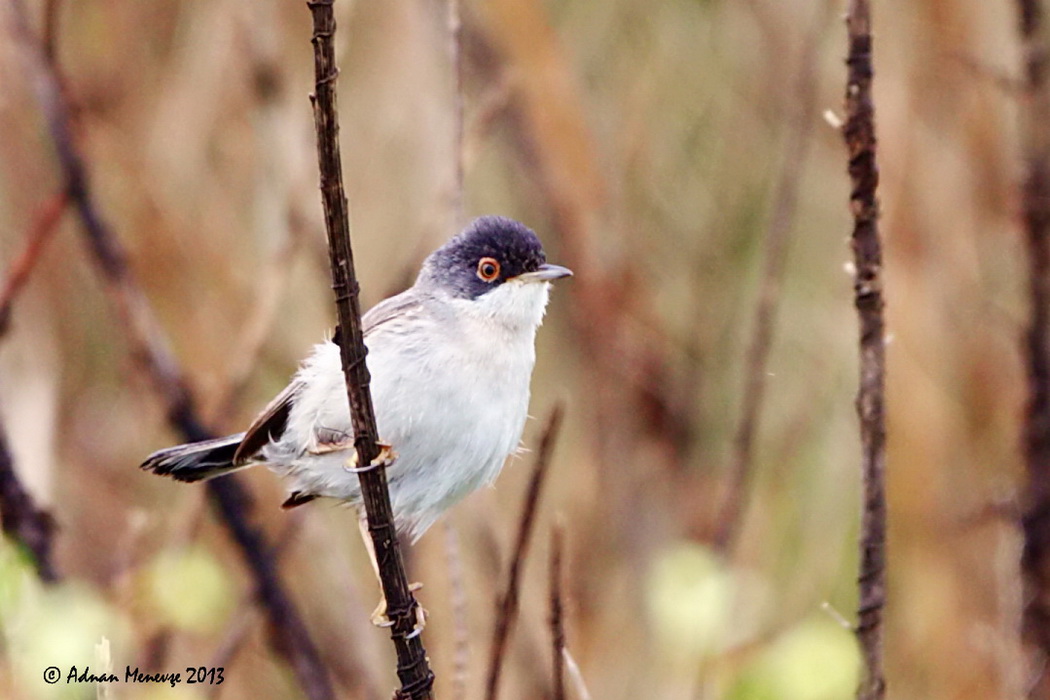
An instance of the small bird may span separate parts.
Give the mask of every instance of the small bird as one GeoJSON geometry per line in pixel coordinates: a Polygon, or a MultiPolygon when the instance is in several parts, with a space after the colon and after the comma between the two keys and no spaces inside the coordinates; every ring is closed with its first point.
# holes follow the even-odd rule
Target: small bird
{"type": "MultiPolygon", "coordinates": [[[[527,413],[535,354],[534,337],[544,315],[551,281],[573,275],[568,268],[548,263],[537,235],[523,224],[504,217],[480,217],[426,259],[413,287],[374,306],[362,319],[378,434],[396,456],[386,472],[397,530],[416,540],[449,508],[481,486],[494,481],[507,457],[518,449],[527,413]]],[[[320,497],[340,500],[363,510],[358,474],[353,470],[354,443],[339,347],[332,340],[315,346],[292,380],[244,432],[212,440],[175,446],[153,453],[141,468],[185,482],[197,482],[263,463],[292,486],[284,507],[295,507],[320,497]]]]}

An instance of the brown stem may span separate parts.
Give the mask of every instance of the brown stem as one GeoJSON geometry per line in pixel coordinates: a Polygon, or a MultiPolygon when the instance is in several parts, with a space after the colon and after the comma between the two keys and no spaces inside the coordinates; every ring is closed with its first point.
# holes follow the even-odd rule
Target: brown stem
{"type": "Polygon", "coordinates": [[[728,486],[717,521],[714,543],[718,551],[727,552],[733,548],[745,514],[747,494],[753,471],[753,445],[760,421],[765,392],[768,359],[771,347],[790,237],[794,223],[799,185],[808,155],[812,126],[816,120],[816,67],[820,30],[824,25],[825,9],[820,6],[811,32],[806,41],[800,63],[797,90],[793,91],[791,100],[798,106],[790,125],[789,142],[779,176],[772,214],[764,241],[764,267],[757,298],[751,337],[745,360],[746,375],[740,419],[733,444],[733,453],[728,486]]]}
{"type": "Polygon", "coordinates": [[[564,675],[565,671],[564,655],[566,642],[564,624],[562,580],[562,564],[564,532],[560,522],[552,529],[549,571],[550,581],[550,618],[552,645],[552,700],[566,700],[564,675]]]}
{"type": "Polygon", "coordinates": [[[6,535],[23,545],[33,556],[33,564],[40,579],[46,583],[54,583],[60,579],[51,559],[52,543],[55,525],[49,513],[38,507],[19,479],[9,447],[4,426],[0,423],[0,526],[6,535]]]}
{"type": "Polygon", "coordinates": [[[461,15],[461,0],[447,0],[448,48],[453,75],[453,151],[454,177],[452,199],[452,206],[457,230],[464,222],[465,157],[464,150],[464,109],[462,41],[463,25],[461,15]]]}
{"type": "MultiPolygon", "coordinates": [[[[165,406],[169,423],[189,441],[199,441],[213,437],[203,426],[197,414],[184,376],[146,297],[129,267],[127,253],[103,217],[91,194],[85,161],[74,139],[70,111],[60,86],[56,66],[50,62],[29,28],[22,0],[12,0],[17,36],[24,48],[24,56],[57,154],[67,193],[80,219],[92,254],[126,333],[133,355],[151,379],[165,406]]],[[[330,700],[335,697],[327,672],[301,618],[281,584],[270,546],[250,518],[251,504],[249,493],[233,476],[207,482],[208,494],[223,523],[239,547],[254,580],[260,601],[267,613],[271,627],[271,643],[292,667],[306,695],[313,700],[330,700]]]]}
{"type": "Polygon", "coordinates": [[[882,700],[886,690],[882,664],[882,616],[886,593],[885,576],[886,509],[885,492],[885,356],[882,284],[882,255],[878,224],[876,141],[872,92],[872,43],[870,10],[867,0],[851,0],[846,18],[849,47],[847,60],[846,117],[843,134],[848,149],[851,184],[850,207],[854,220],[851,242],[855,264],[854,299],[860,326],[859,344],[860,374],[856,406],[859,418],[862,449],[863,502],[860,542],[859,596],[857,634],[865,664],[865,676],[856,695],[861,700],[882,700]]]}
{"type": "Polygon", "coordinates": [[[453,617],[454,648],[453,673],[451,681],[453,700],[464,700],[467,696],[468,675],[471,655],[469,622],[468,618],[469,602],[465,585],[465,575],[458,533],[455,527],[450,521],[446,521],[445,530],[446,558],[449,577],[450,600],[453,617]]]}
{"type": "Polygon", "coordinates": [[[42,206],[27,237],[26,247],[9,267],[0,296],[0,335],[4,334],[9,328],[13,304],[18,295],[24,287],[47,245],[58,228],[58,224],[67,206],[69,198],[65,191],[60,191],[51,196],[42,206]]]}
{"type": "Polygon", "coordinates": [[[558,403],[551,412],[542,436],[519,522],[513,553],[505,587],[498,600],[497,616],[495,621],[485,695],[486,700],[496,700],[499,682],[506,651],[506,644],[518,612],[520,581],[537,510],[542,486],[549,464],[554,442],[561,424],[563,412],[562,405],[558,403]]]}
{"type": "Polygon", "coordinates": [[[345,376],[358,463],[372,468],[359,471],[362,495],[391,626],[390,631],[397,655],[397,671],[401,684],[398,696],[405,698],[431,698],[434,679],[421,638],[415,629],[418,604],[411,593],[395,528],[385,468],[377,459],[380,454],[360,317],[359,286],[353,265],[348,208],[342,177],[336,90],[337,67],[335,61],[334,39],[336,27],[332,0],[314,0],[307,3],[312,15],[315,74],[315,92],[311,97],[316,128],[320,181],[338,320],[342,366],[345,376]]]}
{"type": "Polygon", "coordinates": [[[1046,661],[1050,654],[1050,485],[1050,122],[1050,91],[1047,79],[1047,48],[1044,6],[1037,0],[1018,0],[1019,29],[1023,56],[1022,123],[1021,131],[1024,174],[1022,189],[1022,217],[1028,253],[1029,275],[1030,319],[1024,345],[1028,383],[1028,399],[1023,437],[1027,476],[1024,513],[1022,524],[1024,539],[1021,567],[1025,590],[1022,626],[1023,639],[1034,658],[1029,698],[1046,697],[1050,690],[1050,676],[1046,661]]]}

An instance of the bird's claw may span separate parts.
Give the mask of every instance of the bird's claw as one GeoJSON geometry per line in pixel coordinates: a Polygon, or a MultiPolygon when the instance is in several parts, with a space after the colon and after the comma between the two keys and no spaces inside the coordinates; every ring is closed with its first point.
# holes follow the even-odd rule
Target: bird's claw
{"type": "MultiPolygon", "coordinates": [[[[395,623],[387,616],[387,605],[385,596],[381,596],[379,603],[370,618],[373,625],[382,628],[389,628],[395,623]]],[[[428,612],[417,602],[415,608],[416,619],[412,632],[407,636],[408,640],[421,634],[426,624],[426,619],[428,612]]],[[[409,590],[412,594],[423,588],[423,584],[419,582],[414,582],[409,584],[409,590]]]]}
{"type": "Polygon", "coordinates": [[[381,466],[386,467],[390,466],[397,459],[397,455],[390,444],[381,442],[377,442],[380,452],[372,463],[364,467],[358,467],[359,461],[358,454],[355,450],[347,464],[344,468],[348,471],[354,473],[359,473],[371,471],[381,466]]]}

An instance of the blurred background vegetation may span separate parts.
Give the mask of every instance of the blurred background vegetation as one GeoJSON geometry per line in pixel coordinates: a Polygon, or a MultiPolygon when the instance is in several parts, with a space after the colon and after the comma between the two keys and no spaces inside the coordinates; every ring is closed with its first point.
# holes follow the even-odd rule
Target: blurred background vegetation
{"type": "MultiPolygon", "coordinates": [[[[842,4],[791,0],[483,0],[464,6],[466,215],[501,212],[535,227],[553,260],[576,269],[577,278],[556,288],[540,340],[526,444],[534,448],[541,419],[561,397],[568,405],[524,582],[521,620],[510,647],[502,698],[541,698],[548,690],[547,561],[551,523],[565,522],[568,645],[594,698],[826,700],[851,696],[859,668],[852,636],[836,617],[853,618],[859,505],[855,322],[848,269],[848,183],[841,137],[819,114],[840,109],[844,82],[842,4]],[[785,177],[798,185],[754,461],[737,545],[723,557],[712,546],[732,458],[767,230],[785,177]],[[790,145],[801,138],[810,147],[804,160],[790,145]],[[799,82],[813,75],[812,105],[799,82]]],[[[1026,682],[1019,650],[1018,533],[1001,511],[1018,490],[1023,266],[1017,218],[1016,43],[1012,5],[972,0],[875,3],[876,93],[888,308],[890,565],[885,647],[891,698],[1014,698],[1026,682]]],[[[309,14],[301,1],[78,0],[58,4],[56,51],[99,205],[112,223],[215,432],[241,430],[333,324],[308,91],[313,88],[309,14]]],[[[106,636],[118,674],[129,663],[167,672],[223,662],[222,698],[298,697],[297,681],[274,651],[238,551],[208,509],[203,490],[142,474],[136,466],[152,450],[180,441],[133,356],[81,238],[79,220],[67,212],[15,307],[0,349],[0,408],[21,477],[57,520],[56,561],[64,582],[42,587],[20,549],[0,543],[0,697],[94,698],[94,687],[43,684],[44,667],[99,666],[93,646],[106,636]]],[[[443,1],[391,0],[338,4],[342,135],[356,258],[366,306],[409,284],[421,258],[456,230],[454,90],[443,1]]],[[[285,542],[280,569],[343,698],[386,697],[394,684],[388,639],[367,623],[376,592],[351,512],[323,503],[284,513],[282,484],[261,470],[246,475],[261,528],[285,542]]],[[[468,631],[467,697],[480,697],[495,603],[529,473],[529,456],[510,463],[495,487],[470,497],[412,549],[410,567],[431,616],[425,637],[441,697],[455,697],[457,620],[468,631]],[[447,548],[457,536],[467,604],[456,614],[447,548]]],[[[0,44],[0,260],[12,261],[62,180],[5,6],[0,44]]],[[[203,697],[203,690],[122,685],[111,689],[120,698],[203,697]]],[[[26,3],[38,21],[43,3],[26,3]]]]}

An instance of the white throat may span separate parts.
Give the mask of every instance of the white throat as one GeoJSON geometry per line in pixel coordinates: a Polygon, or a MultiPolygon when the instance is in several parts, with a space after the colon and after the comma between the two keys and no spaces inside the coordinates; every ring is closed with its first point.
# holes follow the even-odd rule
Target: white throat
{"type": "Polygon", "coordinates": [[[524,282],[511,279],[505,282],[495,289],[473,300],[456,300],[475,319],[504,328],[510,332],[529,332],[530,336],[541,324],[549,297],[550,282],[524,282]]]}

